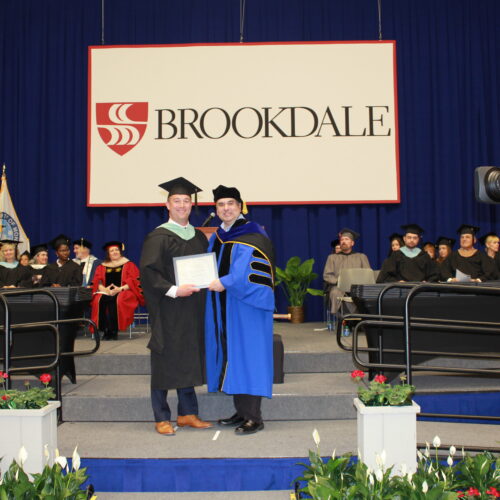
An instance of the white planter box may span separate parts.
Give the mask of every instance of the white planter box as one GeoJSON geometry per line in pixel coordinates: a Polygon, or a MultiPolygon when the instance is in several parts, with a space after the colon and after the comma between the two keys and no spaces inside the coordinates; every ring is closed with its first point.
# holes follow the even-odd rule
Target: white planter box
{"type": "Polygon", "coordinates": [[[44,451],[45,444],[47,444],[52,459],[50,463],[52,466],[55,447],[57,449],[57,409],[61,405],[60,401],[49,401],[48,405],[41,409],[7,410],[0,410],[0,457],[4,457],[0,463],[2,472],[6,471],[14,459],[16,459],[22,446],[26,447],[28,458],[24,465],[24,471],[31,473],[41,472],[46,462],[44,451]]]}
{"type": "Polygon", "coordinates": [[[357,436],[358,448],[362,461],[373,470],[379,469],[375,459],[377,453],[379,456],[384,449],[386,453],[386,468],[394,465],[393,474],[399,474],[402,463],[407,466],[408,471],[415,472],[417,464],[416,453],[416,414],[420,412],[420,406],[413,401],[412,406],[379,406],[367,407],[356,397],[353,403],[357,410],[357,436]]]}

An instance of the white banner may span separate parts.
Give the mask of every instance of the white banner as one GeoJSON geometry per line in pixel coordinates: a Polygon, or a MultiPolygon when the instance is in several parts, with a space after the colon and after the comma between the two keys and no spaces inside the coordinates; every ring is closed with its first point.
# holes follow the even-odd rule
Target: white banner
{"type": "Polygon", "coordinates": [[[165,194],[157,185],[182,175],[204,190],[199,196],[200,203],[212,203],[212,189],[220,184],[238,187],[247,202],[263,204],[364,203],[399,203],[399,174],[395,52],[395,42],[340,42],[108,47],[89,47],[88,148],[88,206],[156,205],[165,203],[165,194]]]}
{"type": "Polygon", "coordinates": [[[10,240],[19,242],[17,249],[19,255],[26,251],[30,252],[30,241],[25,232],[21,224],[13,204],[8,187],[4,164],[1,180],[0,197],[0,221],[1,225],[0,240],[10,240]]]}

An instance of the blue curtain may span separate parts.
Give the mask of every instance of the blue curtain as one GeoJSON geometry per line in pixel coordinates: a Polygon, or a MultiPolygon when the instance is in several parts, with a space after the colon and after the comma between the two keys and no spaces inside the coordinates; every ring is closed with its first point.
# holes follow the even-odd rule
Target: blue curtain
{"type": "MultiPolygon", "coordinates": [[[[425,239],[433,239],[442,234],[451,236],[462,222],[479,225],[484,232],[497,229],[498,207],[476,203],[473,193],[473,169],[480,165],[500,165],[500,61],[498,21],[500,10],[499,0],[382,0],[382,38],[397,40],[401,183],[401,205],[258,206],[251,209],[251,218],[266,226],[275,244],[278,265],[283,266],[290,256],[315,257],[317,271],[320,275],[334,236],[343,225],[355,228],[363,235],[356,247],[367,254],[374,269],[379,267],[388,250],[387,236],[407,222],[416,222],[426,229],[425,239]]],[[[9,187],[18,213],[32,243],[45,242],[61,232],[75,238],[85,236],[98,246],[110,239],[123,239],[128,257],[137,262],[144,234],[162,222],[167,213],[161,208],[86,208],[87,46],[101,44],[101,0],[1,0],[0,13],[0,161],[6,162],[9,187]]],[[[104,0],[104,44],[125,44],[238,42],[240,15],[238,0],[104,0]]],[[[246,0],[245,41],[369,40],[378,39],[377,0],[246,0]]],[[[309,320],[322,318],[322,306],[318,298],[310,298],[307,303],[309,320]]],[[[210,210],[204,206],[191,222],[198,225],[210,210]]],[[[280,310],[286,305],[278,292],[280,310]]],[[[225,181],[214,179],[214,185],[225,181]]]]}

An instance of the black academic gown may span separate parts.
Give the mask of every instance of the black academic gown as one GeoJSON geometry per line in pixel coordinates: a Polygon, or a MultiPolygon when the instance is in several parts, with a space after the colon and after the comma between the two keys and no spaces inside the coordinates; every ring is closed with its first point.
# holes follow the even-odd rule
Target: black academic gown
{"type": "Polygon", "coordinates": [[[197,229],[194,237],[186,241],[169,230],[162,228],[156,228],[147,236],[143,245],[140,263],[141,284],[144,294],[152,328],[152,335],[148,347],[151,351],[151,388],[164,390],[204,385],[205,379],[204,326],[205,290],[195,293],[188,297],[171,298],[165,294],[175,283],[173,257],[177,257],[205,253],[208,245],[207,237],[197,229]]]}
{"type": "Polygon", "coordinates": [[[19,265],[14,268],[8,268],[0,264],[0,287],[12,286],[19,287],[30,287],[31,277],[30,268],[27,266],[23,266],[19,265]]]}
{"type": "Polygon", "coordinates": [[[500,280],[500,252],[497,252],[493,258],[491,258],[485,251],[485,254],[489,260],[493,263],[494,269],[494,276],[492,279],[496,280],[500,280]]]}
{"type": "Polygon", "coordinates": [[[30,287],[37,288],[46,286],[50,286],[49,283],[49,279],[47,273],[47,265],[43,266],[45,267],[39,268],[34,268],[33,266],[29,266],[30,273],[31,277],[31,282],[30,287]]]}
{"type": "Polygon", "coordinates": [[[470,276],[473,279],[479,279],[482,281],[486,281],[495,279],[496,275],[495,267],[493,259],[489,258],[484,252],[478,251],[469,257],[465,257],[461,256],[458,250],[454,250],[451,254],[443,263],[441,267],[441,280],[446,281],[451,278],[455,278],[457,268],[463,273],[470,276]]]}
{"type": "Polygon", "coordinates": [[[82,270],[80,266],[69,259],[63,266],[59,266],[57,262],[50,264],[46,267],[46,279],[43,286],[52,286],[53,284],[57,284],[61,286],[82,286],[82,270]]]}
{"type": "Polygon", "coordinates": [[[396,282],[400,281],[411,282],[434,282],[438,280],[438,272],[436,264],[425,251],[421,251],[420,254],[413,258],[406,257],[400,249],[392,253],[392,255],[386,259],[382,265],[380,272],[377,278],[377,283],[396,282]]]}

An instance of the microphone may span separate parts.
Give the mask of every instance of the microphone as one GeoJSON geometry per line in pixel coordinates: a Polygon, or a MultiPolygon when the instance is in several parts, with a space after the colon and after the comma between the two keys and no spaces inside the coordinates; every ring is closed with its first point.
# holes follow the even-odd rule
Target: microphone
{"type": "Polygon", "coordinates": [[[210,222],[216,215],[214,212],[211,212],[205,220],[200,227],[206,227],[210,222]]]}

